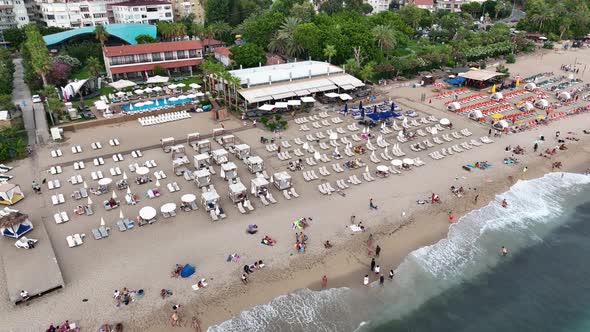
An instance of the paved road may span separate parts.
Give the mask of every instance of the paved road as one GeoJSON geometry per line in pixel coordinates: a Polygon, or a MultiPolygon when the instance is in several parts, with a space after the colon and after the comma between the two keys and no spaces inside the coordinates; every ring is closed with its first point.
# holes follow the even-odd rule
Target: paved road
{"type": "Polygon", "coordinates": [[[23,77],[22,59],[18,58],[13,60],[15,66],[15,70],[13,86],[13,102],[20,105],[23,112],[24,125],[28,133],[29,145],[48,143],[49,137],[49,131],[43,107],[41,104],[33,104],[31,100],[31,93],[29,88],[25,83],[23,77]]]}

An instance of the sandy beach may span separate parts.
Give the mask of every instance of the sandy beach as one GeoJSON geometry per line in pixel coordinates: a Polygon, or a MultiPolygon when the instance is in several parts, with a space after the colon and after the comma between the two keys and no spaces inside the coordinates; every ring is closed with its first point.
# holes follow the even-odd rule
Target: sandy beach
{"type": "MultiPolygon", "coordinates": [[[[226,320],[246,309],[301,288],[319,289],[322,276],[328,276],[328,287],[359,287],[371,261],[365,244],[370,233],[382,249],[379,261],[384,272],[394,269],[410,251],[443,239],[449,230],[448,212],[452,211],[456,221],[467,212],[496,200],[496,194],[507,190],[515,181],[539,177],[552,170],[551,162],[562,161],[564,171],[581,172],[588,168],[590,135],[583,135],[582,130],[590,128],[590,112],[570,116],[524,132],[492,138],[495,142],[435,161],[425,152],[412,152],[407,142],[401,147],[411,158],[420,157],[427,165],[347,189],[345,197],[337,194],[321,195],[317,188],[319,181],[305,182],[300,172],[292,172],[293,182],[301,198],[286,200],[278,190],[272,191],[279,203],[265,207],[254,198],[255,211],[243,215],[229,202],[227,184],[217,175],[212,176],[228,218],[213,223],[202,207],[189,213],[178,211],[176,217],[167,219],[159,217],[157,223],[119,233],[114,223],[121,209],[125,216],[135,218],[140,208],[149,205],[157,209],[166,202],[179,203],[183,194],[201,192],[194,184],[174,175],[169,155],[159,148],[147,150],[143,147],[157,145],[160,138],[174,136],[180,144],[192,132],[207,134],[219,126],[204,112],[189,119],[145,128],[134,122],[82,130],[75,133],[66,133],[67,141],[38,148],[32,158],[16,162],[11,172],[28,197],[15,207],[31,215],[33,223],[43,223],[49,234],[66,284],[65,288],[32,301],[26,305],[14,306],[7,301],[5,277],[0,274],[0,314],[3,322],[0,331],[37,331],[67,319],[76,322],[85,331],[96,331],[101,324],[123,322],[126,331],[168,331],[172,304],[181,304],[182,330],[190,331],[191,317],[199,317],[203,328],[226,320]],[[98,168],[107,176],[111,167],[119,166],[132,180],[135,176],[126,168],[129,163],[153,159],[159,165],[153,170],[163,170],[169,176],[161,181],[163,196],[151,200],[143,195],[151,185],[130,185],[141,198],[139,204],[106,211],[99,205],[107,196],[92,196],[96,215],[75,217],[71,211],[80,203],[69,196],[76,187],[65,180],[78,173],[90,184],[90,172],[96,170],[89,161],[85,170],[75,171],[71,165],[74,161],[103,155],[107,164],[98,168]],[[533,144],[542,134],[546,139],[539,149],[553,148],[557,143],[554,137],[556,131],[580,140],[567,142],[568,150],[560,151],[550,159],[532,153],[533,144]],[[300,255],[294,248],[295,233],[290,224],[301,217],[313,217],[310,227],[303,230],[310,240],[305,253],[300,255]],[[124,287],[134,290],[144,289],[145,295],[126,306],[117,307],[112,296],[114,290],[124,287]],[[44,186],[42,195],[33,195],[30,185],[31,180],[59,178],[63,188],[51,191],[44,186]],[[196,274],[186,279],[169,278],[173,265],[190,263],[196,266],[196,274]],[[250,275],[248,286],[241,283],[242,266],[262,259],[267,267],[250,275]],[[504,165],[503,159],[511,155],[503,148],[519,145],[527,150],[516,165],[504,165]],[[91,238],[91,228],[98,227],[102,215],[112,231],[108,238],[97,241],[91,238]],[[115,152],[142,148],[143,158],[135,160],[128,154],[123,162],[115,162],[109,157],[115,152]],[[83,246],[69,249],[64,237],[74,233],[84,233],[88,235],[83,246]],[[467,172],[460,166],[479,161],[488,161],[492,168],[467,172]],[[52,218],[58,209],[69,213],[73,220],[57,225],[52,218]],[[365,232],[352,232],[349,227],[351,214],[367,228],[365,232]],[[433,192],[440,195],[443,204],[416,204],[416,200],[427,200],[433,192]],[[46,169],[55,164],[64,164],[64,173],[57,176],[48,175],[46,169]],[[49,198],[55,192],[63,193],[67,203],[56,207],[49,198]],[[194,292],[190,287],[201,278],[207,278],[208,287],[194,292]],[[180,185],[181,191],[169,194],[164,185],[174,180],[180,185]],[[272,247],[259,244],[264,234],[278,240],[272,247]],[[459,199],[448,188],[463,186],[467,194],[459,199]],[[260,229],[257,235],[250,235],[245,232],[247,225],[256,223],[260,229]],[[64,157],[54,159],[50,157],[50,149],[63,149],[64,157]],[[159,295],[160,289],[171,289],[174,295],[162,300],[159,295]],[[75,155],[70,153],[71,145],[81,145],[85,151],[75,155]],[[232,252],[241,255],[238,263],[225,261],[232,252]],[[93,151],[89,144],[100,140],[105,148],[93,151]],[[107,143],[110,138],[118,138],[122,146],[110,147],[107,143]],[[369,198],[373,198],[378,210],[369,209],[369,198]],[[335,246],[326,250],[323,244],[327,239],[335,246]]],[[[435,96],[428,88],[403,88],[377,87],[378,99],[385,100],[391,97],[404,109],[414,109],[422,116],[448,117],[457,130],[468,128],[475,138],[488,135],[488,128],[466,118],[444,110],[443,101],[432,99],[432,104],[420,103],[420,95],[435,96]]],[[[564,75],[558,68],[563,64],[590,57],[590,49],[568,51],[552,51],[519,58],[516,64],[508,65],[513,75],[527,76],[542,72],[564,75]]],[[[239,140],[251,145],[252,153],[263,157],[268,174],[287,169],[287,161],[281,161],[261,144],[259,138],[272,136],[269,132],[249,126],[235,134],[239,140]]],[[[294,146],[293,139],[307,135],[291,120],[289,128],[280,135],[294,146]]],[[[243,163],[232,156],[242,182],[248,187],[252,178],[243,163]]],[[[233,119],[223,123],[226,130],[242,128],[243,122],[233,119]]],[[[337,116],[330,107],[318,105],[319,111],[328,111],[331,119],[337,116]]],[[[332,182],[344,176],[333,173],[325,179],[332,182]]],[[[15,249],[10,241],[3,241],[1,249],[15,249]]],[[[584,106],[589,102],[580,102],[558,110],[584,106]]],[[[363,167],[346,173],[360,175],[364,171],[363,167]]],[[[363,158],[372,170],[375,166],[364,154],[363,158]]],[[[331,129],[354,122],[349,117],[343,125],[332,125],[331,129]]],[[[586,83],[590,74],[578,75],[586,83]]],[[[195,153],[187,146],[190,161],[195,153]]]]}

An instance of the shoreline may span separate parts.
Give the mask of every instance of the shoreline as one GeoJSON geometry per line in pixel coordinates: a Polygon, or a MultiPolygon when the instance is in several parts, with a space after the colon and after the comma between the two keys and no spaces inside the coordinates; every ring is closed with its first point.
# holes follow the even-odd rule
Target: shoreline
{"type": "MultiPolygon", "coordinates": [[[[234,284],[217,295],[217,299],[204,298],[187,304],[184,309],[186,326],[195,312],[199,317],[203,329],[230,319],[241,312],[258,305],[266,304],[276,297],[290,294],[300,289],[321,290],[321,277],[325,272],[327,267],[332,267],[328,280],[328,288],[362,288],[362,278],[370,269],[371,256],[366,253],[366,240],[369,234],[373,234],[374,242],[383,248],[378,261],[383,262],[381,272],[387,278],[390,269],[396,269],[409,253],[417,249],[434,244],[446,238],[450,227],[447,214],[450,205],[457,222],[466,214],[490,204],[498,194],[508,191],[516,181],[538,178],[552,172],[549,160],[535,156],[536,160],[527,163],[529,171],[522,177],[521,167],[512,167],[510,172],[504,172],[507,178],[477,191],[479,195],[478,202],[474,203],[473,194],[446,202],[431,209],[429,204],[426,211],[416,209],[405,217],[405,221],[391,229],[394,222],[390,221],[380,222],[380,225],[357,235],[345,245],[341,244],[336,245],[328,252],[306,258],[317,262],[312,264],[301,262],[304,257],[300,257],[296,262],[291,263],[289,268],[273,270],[271,276],[265,276],[244,288],[234,284]],[[514,176],[516,180],[510,183],[509,176],[514,176]],[[286,277],[277,279],[277,274],[286,277]],[[225,293],[232,294],[226,298],[225,293]],[[293,267],[299,271],[293,272],[293,267]]],[[[559,157],[569,160],[561,171],[572,173],[582,173],[586,170],[589,159],[578,151],[577,147],[560,153],[559,157]]],[[[148,331],[166,331],[168,327],[151,327],[148,331]]],[[[187,328],[177,328],[177,330],[193,331],[187,328]]],[[[388,219],[401,219],[392,216],[388,219]]],[[[584,149],[581,143],[579,148],[584,149]]],[[[372,277],[371,282],[376,280],[372,277]]]]}

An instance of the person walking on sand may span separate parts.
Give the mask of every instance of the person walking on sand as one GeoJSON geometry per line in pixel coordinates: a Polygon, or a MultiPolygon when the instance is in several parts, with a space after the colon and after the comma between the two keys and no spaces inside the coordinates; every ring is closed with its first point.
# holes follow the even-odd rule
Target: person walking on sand
{"type": "Polygon", "coordinates": [[[378,257],[379,257],[381,249],[382,248],[378,245],[377,244],[375,251],[375,256],[378,257]]]}
{"type": "Polygon", "coordinates": [[[328,280],[326,275],[325,274],[322,278],[321,282],[322,288],[323,289],[324,289],[328,286],[327,285],[328,280]]]}
{"type": "Polygon", "coordinates": [[[448,215],[449,215],[449,222],[452,223],[453,223],[454,219],[454,217],[451,211],[450,211],[448,215]]]}
{"type": "Polygon", "coordinates": [[[392,281],[394,276],[394,271],[392,268],[389,272],[389,280],[392,281]]]}
{"type": "Polygon", "coordinates": [[[379,275],[380,273],[380,265],[376,265],[374,269],[375,274],[379,275]]]}
{"type": "Polygon", "coordinates": [[[363,283],[366,287],[369,283],[369,276],[368,274],[366,275],[365,276],[363,280],[363,283]]]}
{"type": "Polygon", "coordinates": [[[384,276],[382,275],[380,275],[379,282],[382,287],[384,283],[384,276]]]}
{"type": "Polygon", "coordinates": [[[536,153],[538,149],[538,143],[535,143],[533,149],[534,147],[534,152],[536,153]]]}
{"type": "Polygon", "coordinates": [[[375,258],[372,258],[371,265],[371,271],[373,271],[376,265],[376,263],[375,258]]]}
{"type": "Polygon", "coordinates": [[[242,274],[242,275],[241,279],[244,285],[247,285],[248,281],[248,279],[246,275],[247,274],[242,274]]]}
{"type": "Polygon", "coordinates": [[[370,197],[370,201],[369,205],[370,209],[375,209],[375,210],[379,208],[373,203],[373,199],[371,198],[370,197]]]}
{"type": "Polygon", "coordinates": [[[523,169],[523,174],[526,174],[527,170],[528,172],[528,168],[526,165],[523,169]]]}
{"type": "Polygon", "coordinates": [[[474,197],[474,203],[477,204],[479,194],[475,194],[477,195],[474,197]]]}
{"type": "Polygon", "coordinates": [[[503,256],[505,256],[509,253],[508,252],[505,246],[502,246],[501,251],[503,256]]]}

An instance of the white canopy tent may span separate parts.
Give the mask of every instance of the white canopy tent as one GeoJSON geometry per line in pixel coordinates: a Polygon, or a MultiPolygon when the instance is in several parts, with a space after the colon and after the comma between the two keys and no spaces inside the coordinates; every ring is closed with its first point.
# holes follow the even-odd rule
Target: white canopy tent
{"type": "Polygon", "coordinates": [[[133,82],[128,80],[119,80],[109,84],[112,87],[118,90],[120,90],[131,87],[136,86],[136,83],[133,82]]]}
{"type": "Polygon", "coordinates": [[[532,83],[528,83],[524,85],[524,89],[528,91],[532,91],[537,88],[536,84],[531,82],[532,83]]]}
{"type": "Polygon", "coordinates": [[[83,85],[89,80],[85,79],[82,79],[84,80],[80,80],[69,83],[64,87],[60,88],[62,89],[62,95],[67,96],[65,97],[70,98],[78,94],[78,93],[83,85]]]}
{"type": "Polygon", "coordinates": [[[267,111],[271,111],[276,107],[273,105],[269,104],[265,104],[257,108],[260,110],[267,111]]]}
{"type": "Polygon", "coordinates": [[[305,103],[314,103],[316,100],[312,97],[306,96],[301,98],[301,101],[305,103]]]}
{"type": "Polygon", "coordinates": [[[468,117],[473,120],[477,120],[476,121],[484,117],[483,114],[480,110],[474,110],[468,114],[468,117]]]}
{"type": "Polygon", "coordinates": [[[544,109],[548,107],[549,106],[549,102],[545,99],[539,99],[535,104],[535,106],[541,109],[544,109]]]}
{"type": "Polygon", "coordinates": [[[18,185],[8,183],[0,184],[0,204],[5,205],[12,205],[23,199],[24,195],[21,189],[18,185]]]}
{"type": "Polygon", "coordinates": [[[245,161],[251,173],[263,172],[264,168],[264,162],[262,158],[258,156],[249,156],[245,161]]]}
{"type": "Polygon", "coordinates": [[[281,171],[283,172],[274,173],[273,178],[274,176],[274,183],[277,188],[277,189],[282,190],[287,189],[291,187],[291,176],[285,171],[281,171]]]}
{"type": "Polygon", "coordinates": [[[169,77],[165,77],[157,75],[156,76],[150,77],[147,79],[146,83],[150,84],[165,83],[169,81],[169,77]]]}
{"type": "Polygon", "coordinates": [[[341,94],[340,93],[339,98],[344,101],[350,100],[354,99],[348,94],[341,94]]]}

